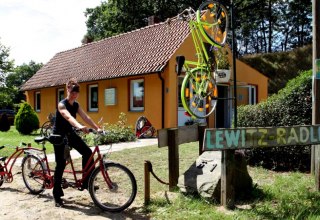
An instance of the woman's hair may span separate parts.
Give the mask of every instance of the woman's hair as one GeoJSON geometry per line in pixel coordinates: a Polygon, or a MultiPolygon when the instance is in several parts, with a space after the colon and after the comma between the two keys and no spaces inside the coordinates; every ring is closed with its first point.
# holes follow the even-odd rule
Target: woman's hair
{"type": "Polygon", "coordinates": [[[79,87],[80,87],[76,79],[73,78],[69,80],[66,84],[67,89],[71,89],[71,92],[79,92],[79,87]]]}

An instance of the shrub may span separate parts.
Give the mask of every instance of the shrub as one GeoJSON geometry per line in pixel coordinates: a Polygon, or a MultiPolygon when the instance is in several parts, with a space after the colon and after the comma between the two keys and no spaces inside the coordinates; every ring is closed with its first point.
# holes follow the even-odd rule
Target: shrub
{"type": "MultiPolygon", "coordinates": [[[[99,145],[103,144],[114,143],[132,141],[134,141],[136,138],[134,131],[132,127],[127,125],[127,118],[125,113],[121,112],[119,116],[119,121],[115,124],[110,124],[108,123],[104,124],[104,129],[106,130],[107,134],[104,136],[99,136],[98,135],[99,139],[95,141],[98,142],[94,144],[100,144],[99,145]]],[[[92,145],[93,143],[94,135],[89,135],[85,137],[85,141],[90,145],[92,145]]]]}
{"type": "Polygon", "coordinates": [[[6,113],[2,113],[4,114],[1,114],[0,119],[0,131],[1,131],[5,132],[10,130],[10,122],[6,113]]]}
{"type": "MultiPolygon", "coordinates": [[[[312,121],[312,71],[304,71],[298,76],[287,83],[286,87],[270,97],[265,101],[253,106],[250,105],[238,107],[238,127],[271,127],[282,126],[305,125],[310,125],[312,121]]],[[[306,171],[310,169],[310,146],[291,146],[289,147],[277,147],[264,149],[260,148],[247,150],[250,165],[260,165],[266,168],[276,170],[295,170],[306,171]]]]}
{"type": "Polygon", "coordinates": [[[24,134],[31,134],[31,133],[39,128],[39,120],[36,113],[28,103],[24,102],[25,103],[22,103],[18,112],[15,118],[15,126],[19,133],[24,134]]]}

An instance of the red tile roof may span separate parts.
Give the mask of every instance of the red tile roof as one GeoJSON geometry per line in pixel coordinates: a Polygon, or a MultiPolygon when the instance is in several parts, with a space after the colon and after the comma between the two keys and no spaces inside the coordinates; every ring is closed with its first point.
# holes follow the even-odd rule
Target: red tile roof
{"type": "Polygon", "coordinates": [[[168,22],[164,22],[146,27],[88,44],[69,50],[58,53],[32,77],[22,86],[22,91],[63,85],[71,78],[75,78],[80,82],[85,82],[113,78],[159,72],[163,70],[171,57],[190,33],[188,23],[180,20],[172,19],[168,22]]]}

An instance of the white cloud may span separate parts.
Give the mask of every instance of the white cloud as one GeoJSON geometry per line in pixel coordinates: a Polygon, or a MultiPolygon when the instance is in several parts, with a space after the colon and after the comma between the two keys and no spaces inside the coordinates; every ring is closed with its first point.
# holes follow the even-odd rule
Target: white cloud
{"type": "Polygon", "coordinates": [[[101,0],[14,0],[0,0],[0,42],[10,49],[10,58],[15,60],[15,65],[20,65],[23,63],[28,63],[32,60],[36,62],[40,62],[47,63],[56,53],[80,46],[82,38],[86,32],[85,18],[84,13],[86,8],[93,8],[101,4],[101,0]]]}

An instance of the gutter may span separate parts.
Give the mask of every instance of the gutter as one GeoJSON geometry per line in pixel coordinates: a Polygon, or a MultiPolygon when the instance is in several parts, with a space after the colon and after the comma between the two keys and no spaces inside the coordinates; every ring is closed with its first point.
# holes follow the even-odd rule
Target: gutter
{"type": "Polygon", "coordinates": [[[164,78],[160,75],[164,72],[162,71],[160,72],[158,72],[159,79],[161,80],[161,86],[162,90],[161,94],[162,94],[161,98],[162,102],[161,107],[161,121],[162,125],[161,128],[164,128],[164,114],[165,110],[164,112],[165,107],[164,109],[165,104],[164,100],[165,96],[165,83],[164,78]]]}

